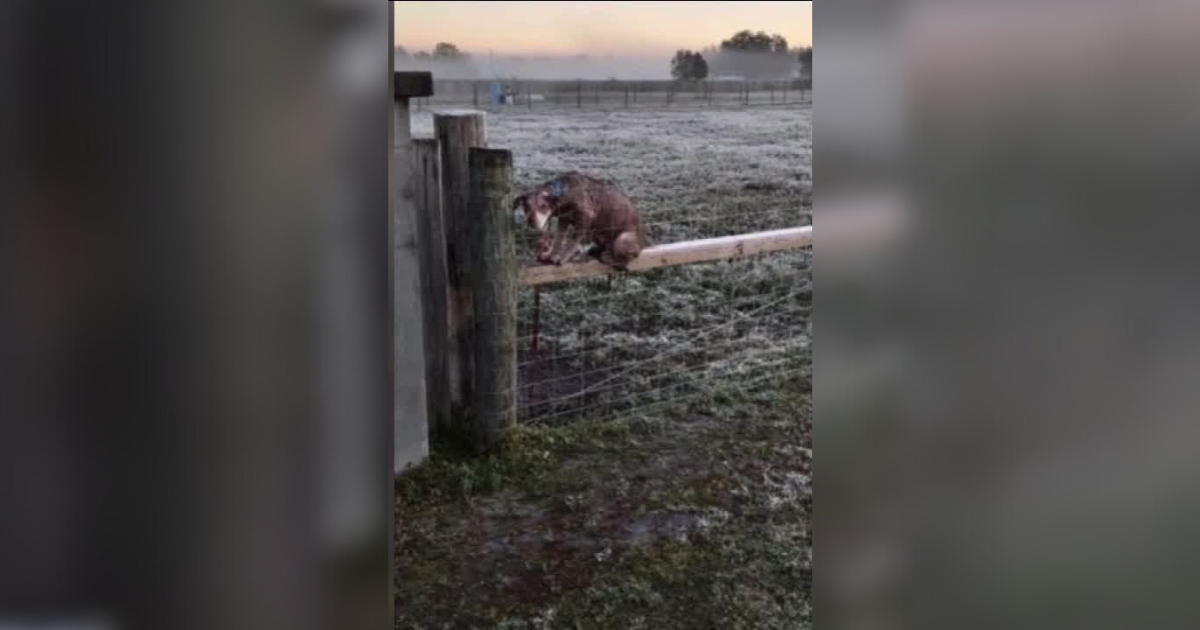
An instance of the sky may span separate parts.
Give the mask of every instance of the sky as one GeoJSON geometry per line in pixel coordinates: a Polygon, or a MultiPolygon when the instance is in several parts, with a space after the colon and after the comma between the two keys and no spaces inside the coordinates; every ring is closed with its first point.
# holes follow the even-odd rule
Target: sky
{"type": "Polygon", "coordinates": [[[466,52],[533,55],[669,55],[680,48],[696,50],[717,44],[742,29],[784,35],[791,47],[812,45],[812,2],[449,2],[393,2],[395,42],[411,51],[430,50],[439,41],[451,42],[466,52]]]}

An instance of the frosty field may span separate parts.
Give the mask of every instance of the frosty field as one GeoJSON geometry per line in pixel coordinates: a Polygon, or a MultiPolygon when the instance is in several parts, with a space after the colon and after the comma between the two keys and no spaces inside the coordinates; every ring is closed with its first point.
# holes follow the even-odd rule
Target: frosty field
{"type": "MultiPolygon", "coordinates": [[[[397,481],[397,627],[793,628],[810,626],[811,542],[811,252],[797,251],[732,262],[706,263],[541,288],[537,353],[532,350],[533,289],[520,292],[521,425],[510,433],[501,452],[483,461],[460,457],[446,445],[437,447],[429,463],[397,481]]],[[[519,191],[570,169],[597,175],[619,184],[640,208],[654,244],[811,224],[811,110],[806,104],[770,107],[592,111],[569,108],[503,109],[487,114],[488,145],[513,151],[515,185],[519,191]]],[[[432,135],[432,115],[426,110],[412,114],[415,136],[432,135]]],[[[531,259],[534,235],[522,234],[521,251],[531,259]]]]}

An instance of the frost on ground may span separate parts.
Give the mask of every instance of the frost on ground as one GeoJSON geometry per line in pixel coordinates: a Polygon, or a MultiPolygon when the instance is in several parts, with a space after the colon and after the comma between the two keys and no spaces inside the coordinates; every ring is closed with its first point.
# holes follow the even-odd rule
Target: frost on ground
{"type": "MultiPolygon", "coordinates": [[[[739,261],[699,264],[541,289],[539,350],[532,352],[533,291],[520,291],[521,426],[510,432],[500,453],[482,460],[459,457],[448,447],[437,447],[430,462],[397,481],[397,628],[604,628],[811,627],[811,253],[801,251],[739,261]]],[[[646,217],[652,241],[660,243],[811,224],[811,110],[796,107],[735,110],[636,111],[509,111],[487,115],[488,146],[512,149],[518,190],[570,169],[613,180],[629,193],[646,217]]],[[[423,111],[413,115],[416,136],[431,135],[432,117],[423,111]]],[[[520,245],[529,259],[535,237],[525,234],[520,245]]]]}
{"type": "MultiPolygon", "coordinates": [[[[810,223],[811,216],[812,160],[811,109],[765,108],[740,110],[575,112],[486,113],[488,145],[513,151],[515,186],[520,189],[536,184],[567,170],[581,170],[616,182],[636,202],[650,228],[651,240],[660,243],[810,223]]],[[[432,112],[413,113],[413,135],[432,136],[432,112]]]]}

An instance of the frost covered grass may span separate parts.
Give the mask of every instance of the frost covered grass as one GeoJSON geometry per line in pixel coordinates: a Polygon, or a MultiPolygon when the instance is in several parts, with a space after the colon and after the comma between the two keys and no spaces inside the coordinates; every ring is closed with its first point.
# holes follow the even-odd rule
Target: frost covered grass
{"type": "MultiPolygon", "coordinates": [[[[499,453],[473,460],[439,445],[429,462],[397,481],[397,628],[601,628],[810,627],[811,543],[811,253],[800,251],[744,260],[701,264],[544,287],[540,295],[540,352],[531,353],[532,289],[520,293],[522,425],[510,431],[499,453]]],[[[566,170],[582,170],[612,180],[628,192],[646,217],[652,241],[660,243],[811,224],[811,111],[805,107],[721,111],[507,112],[487,116],[489,146],[512,149],[517,188],[533,185],[566,170]]],[[[432,133],[427,111],[413,114],[416,135],[432,133]]],[[[531,255],[534,235],[523,235],[522,250],[531,255]]]]}
{"type": "MultiPolygon", "coordinates": [[[[709,382],[729,377],[747,382],[767,370],[796,371],[809,360],[810,252],[800,251],[747,260],[663,269],[644,274],[551,286],[541,289],[537,354],[532,353],[533,289],[524,289],[520,298],[523,421],[554,424],[597,415],[620,417],[630,413],[673,413],[672,401],[702,395],[709,382]]],[[[538,112],[505,111],[487,116],[488,145],[513,151],[515,183],[519,191],[568,170],[581,170],[613,181],[630,195],[641,211],[652,243],[665,243],[811,224],[811,109],[791,108],[692,111],[538,112]]],[[[432,135],[432,114],[425,112],[414,115],[414,134],[432,135]]],[[[535,236],[524,233],[520,246],[530,263],[535,236]]]]}

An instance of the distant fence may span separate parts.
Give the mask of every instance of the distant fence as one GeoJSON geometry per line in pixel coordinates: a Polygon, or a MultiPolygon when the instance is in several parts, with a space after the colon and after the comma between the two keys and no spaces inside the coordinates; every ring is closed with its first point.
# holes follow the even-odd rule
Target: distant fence
{"type": "Polygon", "coordinates": [[[811,102],[811,79],[762,81],[723,80],[693,82],[683,81],[628,81],[614,80],[592,81],[530,80],[497,80],[504,96],[502,104],[493,101],[493,81],[489,79],[471,80],[442,79],[434,81],[433,97],[414,99],[413,106],[416,110],[443,105],[465,105],[493,111],[500,108],[547,109],[605,109],[715,107],[778,106],[811,102]]]}

